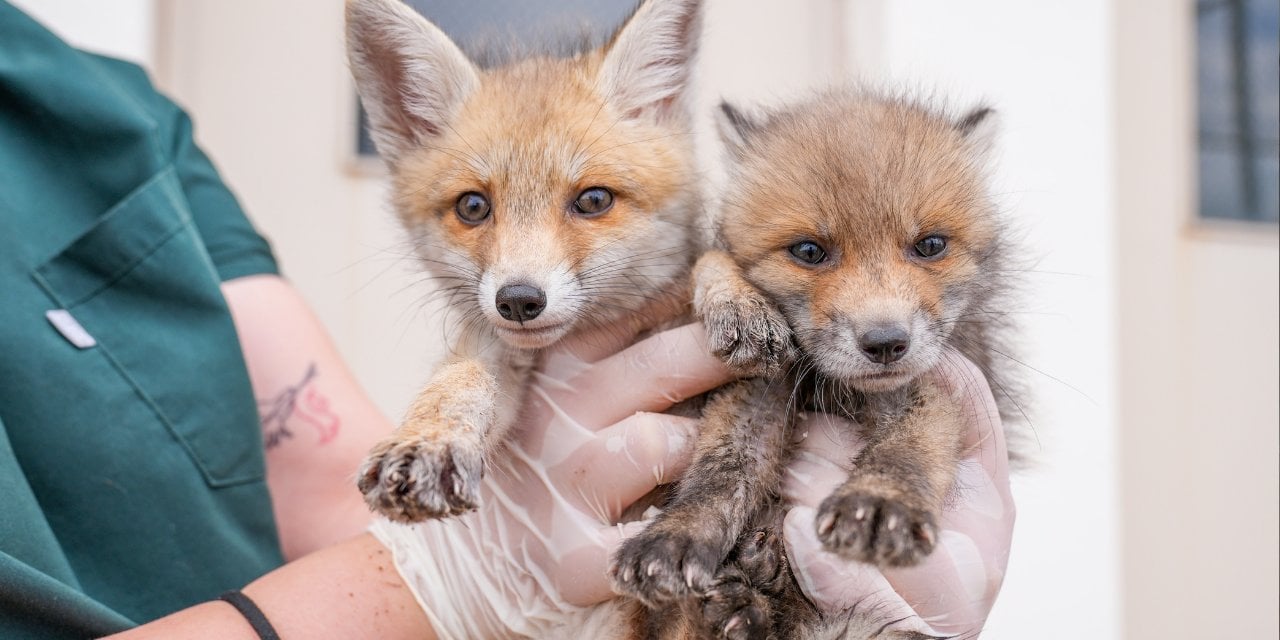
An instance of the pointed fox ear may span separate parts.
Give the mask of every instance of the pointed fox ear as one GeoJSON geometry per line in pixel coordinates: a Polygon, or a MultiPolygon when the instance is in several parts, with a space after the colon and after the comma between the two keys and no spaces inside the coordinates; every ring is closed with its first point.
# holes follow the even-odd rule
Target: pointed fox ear
{"type": "Polygon", "coordinates": [[[993,108],[984,105],[974,108],[956,122],[955,126],[977,154],[985,160],[994,149],[999,126],[999,117],[993,108]]]}
{"type": "Polygon", "coordinates": [[[722,101],[716,113],[716,125],[720,137],[730,152],[736,153],[742,150],[748,143],[750,138],[761,126],[763,122],[759,116],[745,112],[726,101],[722,101]]]}
{"type": "Polygon", "coordinates": [[[602,93],[624,116],[634,118],[649,117],[661,121],[671,119],[687,124],[691,118],[691,79],[698,49],[701,30],[701,0],[645,0],[607,44],[599,78],[602,93]]]}
{"type": "Polygon", "coordinates": [[[362,102],[369,117],[371,135],[380,154],[389,162],[395,162],[406,152],[440,134],[479,82],[478,72],[464,54],[441,30],[398,0],[346,0],[346,30],[348,57],[362,102]]]}

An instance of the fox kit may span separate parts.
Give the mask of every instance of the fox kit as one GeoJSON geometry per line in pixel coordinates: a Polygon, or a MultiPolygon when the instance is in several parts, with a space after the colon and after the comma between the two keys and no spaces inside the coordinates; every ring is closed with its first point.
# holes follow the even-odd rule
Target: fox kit
{"type": "MultiPolygon", "coordinates": [[[[853,417],[865,431],[867,445],[854,460],[852,476],[820,505],[815,524],[818,537],[830,552],[883,567],[913,566],[931,552],[938,538],[937,519],[956,473],[963,427],[955,399],[919,379],[947,348],[957,349],[992,374],[1004,317],[993,305],[1004,287],[1004,231],[985,187],[984,160],[994,119],[985,107],[957,118],[910,99],[848,89],[830,91],[803,103],[754,117],[723,104],[720,119],[732,166],[717,229],[722,250],[705,253],[695,269],[695,309],[707,326],[712,348],[729,363],[758,375],[725,390],[709,402],[695,458],[666,509],[647,529],[622,545],[612,570],[615,588],[655,607],[708,591],[733,600],[720,606],[737,612],[720,618],[725,638],[867,637],[842,631],[849,620],[823,617],[795,593],[772,528],[778,523],[776,497],[796,409],[812,407],[853,417]],[[778,562],[773,569],[756,568],[772,581],[747,580],[730,596],[715,573],[725,555],[742,553],[741,535],[754,529],[762,563],[778,562]]],[[[1008,388],[997,375],[992,388],[1008,388]]]]}
{"type": "Polygon", "coordinates": [[[450,303],[467,316],[447,358],[415,400],[400,428],[369,454],[357,481],[370,507],[393,520],[409,522],[463,513],[476,507],[485,460],[502,445],[539,351],[578,331],[685,314],[701,201],[693,164],[687,91],[700,25],[698,0],[646,1],[603,47],[535,55],[484,69],[471,61],[440,29],[397,0],[347,0],[348,55],[376,145],[391,171],[395,210],[418,250],[423,267],[453,293],[450,303]]]}
{"type": "MultiPolygon", "coordinates": [[[[701,0],[646,0],[603,47],[537,54],[481,69],[442,32],[397,0],[347,0],[348,55],[376,145],[391,171],[395,210],[419,251],[423,267],[454,292],[449,303],[467,315],[451,352],[413,403],[401,428],[371,451],[356,480],[370,507],[394,521],[411,522],[460,514],[476,508],[486,460],[500,451],[540,350],[585,329],[645,329],[691,316],[689,277],[704,226],[690,131],[689,84],[700,32],[701,0]]],[[[634,638],[657,632],[669,639],[705,637],[699,625],[677,614],[648,617],[635,601],[616,599],[565,623],[553,638],[634,638]]]]}

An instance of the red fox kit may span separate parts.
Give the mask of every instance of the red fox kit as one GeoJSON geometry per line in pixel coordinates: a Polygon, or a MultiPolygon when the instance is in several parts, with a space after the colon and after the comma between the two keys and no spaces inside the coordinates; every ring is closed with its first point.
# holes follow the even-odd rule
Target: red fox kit
{"type": "Polygon", "coordinates": [[[347,11],[349,57],[376,144],[392,173],[395,210],[418,250],[423,267],[453,292],[449,302],[466,316],[451,353],[413,404],[400,429],[371,452],[357,480],[370,506],[390,519],[409,522],[473,510],[486,457],[501,445],[518,407],[536,352],[580,330],[676,316],[688,308],[687,275],[696,253],[694,230],[702,211],[689,133],[688,88],[700,24],[697,0],[646,1],[602,48],[533,56],[491,68],[479,68],[439,29],[397,0],[348,0],[347,11]]]}
{"type": "MultiPolygon", "coordinates": [[[[992,375],[1005,316],[993,304],[1004,289],[1004,230],[986,190],[984,161],[993,120],[990,109],[980,108],[958,118],[911,99],[852,90],[831,90],[809,101],[753,117],[723,104],[720,125],[730,151],[730,175],[717,229],[722,250],[705,253],[695,269],[695,309],[706,324],[713,349],[731,364],[761,375],[726,388],[710,400],[693,462],[664,510],[647,529],[621,546],[612,571],[615,587],[655,608],[710,592],[721,598],[720,634],[735,638],[814,638],[919,637],[908,632],[852,632],[847,616],[823,616],[796,593],[774,531],[780,513],[775,502],[796,409],[816,408],[854,418],[866,432],[867,445],[856,458],[850,478],[821,504],[814,526],[827,550],[886,568],[917,564],[937,542],[936,520],[957,471],[964,422],[951,395],[918,380],[948,348],[959,350],[992,375]],[[735,583],[716,573],[725,556],[751,554],[755,573],[735,583]],[[757,543],[743,544],[744,531],[757,543]]],[[[997,376],[992,387],[1007,388],[997,376]]]]}
{"type": "MultiPolygon", "coordinates": [[[[392,520],[410,522],[459,514],[475,508],[486,458],[499,449],[521,400],[537,352],[581,330],[629,323],[632,330],[691,316],[688,275],[696,256],[703,219],[690,136],[689,81],[700,30],[701,0],[646,0],[602,48],[537,55],[489,68],[478,68],[436,27],[396,0],[347,0],[348,54],[375,141],[392,174],[396,211],[420,252],[423,266],[454,292],[450,303],[468,315],[452,352],[417,398],[399,430],[370,453],[357,480],[369,506],[392,520]]],[[[707,638],[700,621],[674,611],[648,616],[635,601],[616,599],[561,629],[554,638],[707,638]]]]}

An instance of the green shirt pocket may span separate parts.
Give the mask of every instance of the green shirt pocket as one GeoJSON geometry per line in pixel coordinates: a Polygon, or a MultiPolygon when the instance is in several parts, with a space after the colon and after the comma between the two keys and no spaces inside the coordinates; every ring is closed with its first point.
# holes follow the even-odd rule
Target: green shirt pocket
{"type": "MultiPolygon", "coordinates": [[[[191,217],[178,179],[172,168],[161,171],[98,218],[96,223],[33,273],[38,283],[93,337],[101,351],[191,457],[211,488],[263,480],[265,467],[258,415],[235,328],[220,289],[220,281],[191,217]]],[[[128,425],[119,425],[120,437],[129,437],[128,425]]]]}

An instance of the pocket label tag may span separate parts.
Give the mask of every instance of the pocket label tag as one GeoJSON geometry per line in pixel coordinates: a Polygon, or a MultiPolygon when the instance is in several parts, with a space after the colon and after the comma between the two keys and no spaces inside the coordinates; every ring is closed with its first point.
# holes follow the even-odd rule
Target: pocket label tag
{"type": "Polygon", "coordinates": [[[48,310],[45,315],[50,323],[66,340],[79,349],[87,349],[96,346],[96,341],[68,311],[64,309],[48,310]]]}

